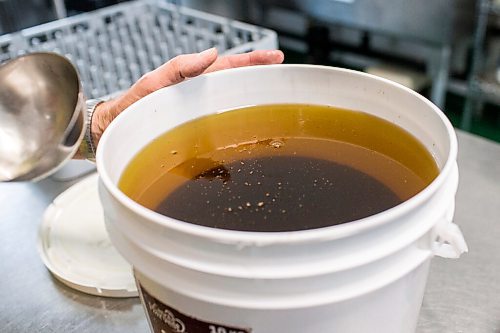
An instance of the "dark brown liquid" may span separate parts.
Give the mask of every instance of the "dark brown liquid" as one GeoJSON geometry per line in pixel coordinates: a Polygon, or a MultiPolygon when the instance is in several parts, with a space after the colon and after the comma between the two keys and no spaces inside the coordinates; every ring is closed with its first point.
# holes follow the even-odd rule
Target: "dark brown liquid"
{"type": "Polygon", "coordinates": [[[411,135],[389,122],[363,113],[322,106],[298,105],[271,105],[246,108],[200,118],[171,130],[147,146],[130,164],[122,176],[119,186],[130,197],[143,205],[160,213],[187,222],[217,228],[247,231],[290,231],[318,228],[356,220],[391,208],[419,192],[436,177],[438,170],[432,157],[424,147],[411,135]]]}
{"type": "Polygon", "coordinates": [[[374,178],[351,167],[325,160],[293,156],[269,156],[252,159],[248,159],[217,166],[184,183],[169,195],[155,210],[163,214],[182,220],[197,224],[226,229],[252,231],[281,231],[317,228],[351,221],[381,212],[398,204],[402,201],[392,190],[374,178]]]}

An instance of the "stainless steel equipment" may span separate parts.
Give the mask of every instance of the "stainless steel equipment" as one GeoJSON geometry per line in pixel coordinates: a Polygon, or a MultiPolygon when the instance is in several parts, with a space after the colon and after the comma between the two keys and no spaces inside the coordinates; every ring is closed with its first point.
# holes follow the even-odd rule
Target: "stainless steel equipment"
{"type": "Polygon", "coordinates": [[[432,80],[431,100],[439,106],[443,108],[450,69],[452,52],[452,48],[457,40],[462,39],[466,40],[472,33],[474,14],[474,1],[466,0],[443,0],[437,1],[423,0],[259,0],[252,3],[260,5],[260,9],[249,12],[253,13],[261,13],[261,18],[255,17],[251,20],[258,20],[265,26],[269,24],[271,28],[276,28],[272,23],[266,20],[266,14],[271,12],[271,8],[280,8],[303,14],[307,18],[318,23],[346,27],[382,36],[391,37],[391,41],[385,46],[382,52],[390,54],[396,52],[403,53],[410,59],[420,57],[424,58],[428,75],[432,80]],[[414,45],[418,45],[419,52],[417,57],[414,45]],[[393,41],[404,41],[400,46],[393,41]]]}
{"type": "Polygon", "coordinates": [[[52,173],[68,159],[72,157],[78,148],[85,131],[85,103],[77,71],[67,59],[56,54],[48,53],[36,53],[20,57],[0,66],[0,181],[38,180],[52,173]]]}
{"type": "Polygon", "coordinates": [[[432,43],[439,44],[449,44],[458,35],[465,31],[471,31],[474,7],[474,1],[466,0],[442,0],[438,1],[426,0],[315,0],[259,0],[262,6],[277,6],[302,12],[312,18],[325,22],[340,24],[365,30],[432,43]]]}
{"type": "Polygon", "coordinates": [[[467,84],[466,102],[464,106],[463,115],[461,123],[461,127],[466,130],[470,130],[472,126],[473,117],[477,114],[481,112],[485,102],[492,102],[500,106],[500,80],[499,78],[500,40],[494,33],[488,40],[488,28],[493,26],[494,20],[500,21],[500,1],[496,0],[477,0],[476,23],[473,44],[473,50],[471,60],[471,69],[467,84]],[[485,54],[485,44],[489,44],[489,55],[485,54]]]}

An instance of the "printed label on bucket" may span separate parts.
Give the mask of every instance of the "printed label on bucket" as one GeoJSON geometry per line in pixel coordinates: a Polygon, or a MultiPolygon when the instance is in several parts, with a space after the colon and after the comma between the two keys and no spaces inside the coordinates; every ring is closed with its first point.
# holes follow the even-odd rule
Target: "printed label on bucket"
{"type": "Polygon", "coordinates": [[[139,284],[140,291],[153,333],[251,333],[251,329],[246,329],[228,326],[210,322],[202,321],[182,313],[166,305],[152,296],[139,284]]]}

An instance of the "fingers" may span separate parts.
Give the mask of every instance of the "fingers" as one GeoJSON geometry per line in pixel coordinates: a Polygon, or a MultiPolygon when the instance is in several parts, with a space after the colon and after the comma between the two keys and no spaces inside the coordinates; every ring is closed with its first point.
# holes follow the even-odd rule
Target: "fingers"
{"type": "Polygon", "coordinates": [[[201,74],[211,65],[216,61],[218,54],[216,48],[210,48],[200,53],[183,55],[175,57],[152,72],[153,75],[158,75],[158,79],[162,79],[162,86],[169,86],[180,82],[187,78],[195,77],[201,74]]]}
{"type": "Polygon", "coordinates": [[[110,118],[114,119],[120,112],[135,102],[149,94],[159,89],[179,83],[187,78],[194,77],[201,74],[212,64],[216,61],[218,54],[216,48],[211,48],[200,53],[180,55],[170,60],[154,70],[145,74],[123,95],[114,102],[114,107],[110,108],[110,114],[105,118],[110,118]]]}
{"type": "Polygon", "coordinates": [[[170,60],[161,66],[143,76],[137,83],[133,85],[132,89],[137,97],[141,98],[152,92],[162,88],[182,82],[184,79],[194,77],[201,74],[211,65],[217,60],[217,51],[215,48],[211,48],[200,53],[180,55],[170,60]]]}
{"type": "Polygon", "coordinates": [[[284,55],[282,51],[278,50],[256,50],[248,53],[224,56],[218,58],[205,72],[205,73],[227,69],[240,67],[257,65],[278,64],[282,63],[284,59],[284,55]]]}
{"type": "MultiPolygon", "coordinates": [[[[181,55],[172,59],[156,69],[146,74],[137,81],[116,103],[118,107],[112,109],[115,110],[122,110],[147,95],[159,89],[179,83],[188,78],[194,77],[201,74],[226,69],[253,65],[276,64],[283,62],[284,57],[283,52],[276,50],[260,50],[242,54],[219,57],[215,48],[211,48],[200,53],[181,55]]],[[[112,113],[113,119],[120,111],[112,113]]]]}

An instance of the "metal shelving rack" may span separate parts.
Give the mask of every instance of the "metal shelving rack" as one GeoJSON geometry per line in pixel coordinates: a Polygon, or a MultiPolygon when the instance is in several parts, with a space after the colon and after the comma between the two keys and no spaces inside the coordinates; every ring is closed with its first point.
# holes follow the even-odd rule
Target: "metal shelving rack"
{"type": "Polygon", "coordinates": [[[500,16],[500,3],[493,0],[477,0],[476,7],[476,25],[474,35],[471,71],[468,80],[468,90],[464,107],[461,125],[462,129],[470,130],[473,116],[479,108],[479,106],[485,100],[500,104],[500,84],[493,79],[481,77],[482,65],[484,61],[484,54],[483,49],[490,16],[493,15],[500,16]]]}

